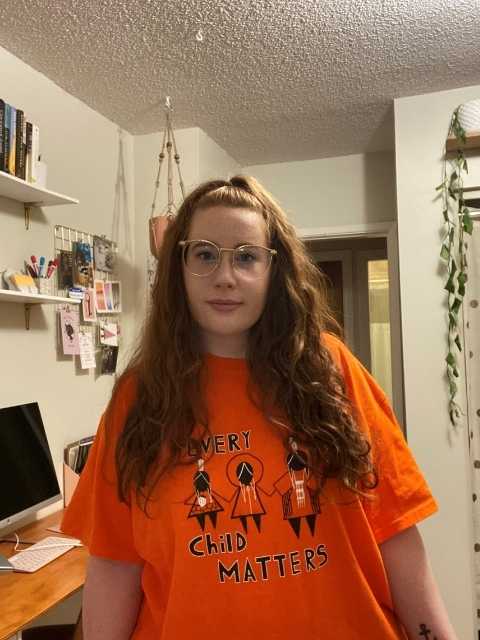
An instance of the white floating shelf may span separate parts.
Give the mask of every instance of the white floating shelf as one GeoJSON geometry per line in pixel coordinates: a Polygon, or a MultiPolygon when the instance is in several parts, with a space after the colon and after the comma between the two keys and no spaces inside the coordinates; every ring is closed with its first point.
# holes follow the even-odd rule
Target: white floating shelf
{"type": "Polygon", "coordinates": [[[58,296],[54,296],[39,294],[33,294],[8,290],[0,290],[0,302],[8,302],[32,305],[30,304],[64,304],[68,303],[73,304],[80,304],[81,300],[58,296]]]}
{"type": "Polygon", "coordinates": [[[8,290],[0,290],[0,303],[4,302],[11,303],[23,304],[25,308],[25,326],[27,330],[30,328],[30,311],[31,305],[35,305],[70,304],[80,304],[81,300],[58,296],[54,296],[39,294],[34,294],[8,290]]]}
{"type": "Polygon", "coordinates": [[[0,197],[9,198],[33,207],[49,206],[67,204],[78,204],[79,200],[34,185],[7,173],[0,171],[0,197]]]}

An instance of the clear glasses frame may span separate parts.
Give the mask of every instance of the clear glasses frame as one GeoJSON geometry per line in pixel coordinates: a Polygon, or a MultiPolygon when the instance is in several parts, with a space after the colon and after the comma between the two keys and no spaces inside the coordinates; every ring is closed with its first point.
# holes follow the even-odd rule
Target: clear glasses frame
{"type": "Polygon", "coordinates": [[[268,271],[272,262],[273,256],[277,255],[277,251],[273,249],[259,245],[248,244],[233,248],[229,248],[219,247],[218,245],[211,241],[200,239],[192,239],[179,241],[178,244],[182,249],[182,259],[185,266],[190,273],[198,277],[205,277],[209,276],[220,266],[222,259],[222,254],[231,252],[232,256],[231,262],[232,268],[236,272],[243,272],[237,268],[235,262],[235,256],[244,254],[245,250],[252,247],[264,250],[269,256],[269,261],[265,268],[257,277],[260,277],[268,271]],[[186,251],[191,243],[199,243],[213,246],[218,252],[218,258],[211,270],[206,273],[196,273],[188,267],[186,259],[186,251]]]}

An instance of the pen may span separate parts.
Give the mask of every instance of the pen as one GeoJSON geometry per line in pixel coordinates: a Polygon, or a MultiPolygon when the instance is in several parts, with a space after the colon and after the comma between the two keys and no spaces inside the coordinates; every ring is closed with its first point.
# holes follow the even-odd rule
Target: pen
{"type": "Polygon", "coordinates": [[[43,256],[40,257],[39,266],[39,278],[42,278],[43,276],[45,264],[45,257],[43,256]]]}
{"type": "Polygon", "coordinates": [[[35,271],[25,260],[25,266],[28,273],[32,278],[36,278],[37,276],[35,271]]]}
{"type": "Polygon", "coordinates": [[[47,278],[50,278],[58,267],[58,261],[57,259],[53,259],[55,260],[51,261],[51,267],[50,265],[49,270],[47,273],[47,278]]]}
{"type": "Polygon", "coordinates": [[[38,270],[37,259],[35,255],[33,255],[31,256],[31,260],[33,267],[33,268],[36,274],[36,277],[38,277],[38,270]]]}

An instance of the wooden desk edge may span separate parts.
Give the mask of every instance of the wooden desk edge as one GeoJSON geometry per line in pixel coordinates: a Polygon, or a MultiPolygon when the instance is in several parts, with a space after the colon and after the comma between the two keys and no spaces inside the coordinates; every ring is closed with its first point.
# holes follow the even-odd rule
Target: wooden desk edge
{"type": "MultiPolygon", "coordinates": [[[[0,607],[1,611],[0,622],[0,640],[6,640],[55,606],[80,590],[85,582],[85,572],[88,555],[88,551],[84,548],[78,548],[69,551],[33,574],[13,573],[9,572],[0,576],[0,607]],[[44,583],[56,575],[61,568],[62,587],[56,595],[47,588],[45,593],[44,583]],[[38,594],[36,606],[32,606],[31,597],[32,593],[38,594]],[[8,610],[10,603],[21,603],[15,607],[8,610]],[[7,611],[3,610],[6,602],[7,611]],[[22,591],[24,596],[22,601],[22,591]]],[[[37,541],[48,535],[64,535],[50,532],[47,528],[55,524],[61,519],[64,511],[60,510],[23,527],[16,533],[29,540],[37,541]]],[[[0,551],[7,556],[12,555],[14,545],[10,543],[0,543],[0,551]]]]}

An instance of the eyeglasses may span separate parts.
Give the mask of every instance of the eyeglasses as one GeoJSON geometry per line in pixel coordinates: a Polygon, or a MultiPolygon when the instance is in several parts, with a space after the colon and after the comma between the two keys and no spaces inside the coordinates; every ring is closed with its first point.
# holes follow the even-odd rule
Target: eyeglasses
{"type": "Polygon", "coordinates": [[[212,274],[220,264],[223,252],[232,252],[232,268],[239,274],[252,278],[258,278],[264,275],[270,267],[273,256],[277,254],[276,250],[256,245],[243,245],[234,249],[218,247],[214,242],[200,239],[196,240],[179,241],[179,245],[183,248],[183,261],[185,266],[190,273],[197,276],[204,277],[212,274]]]}

